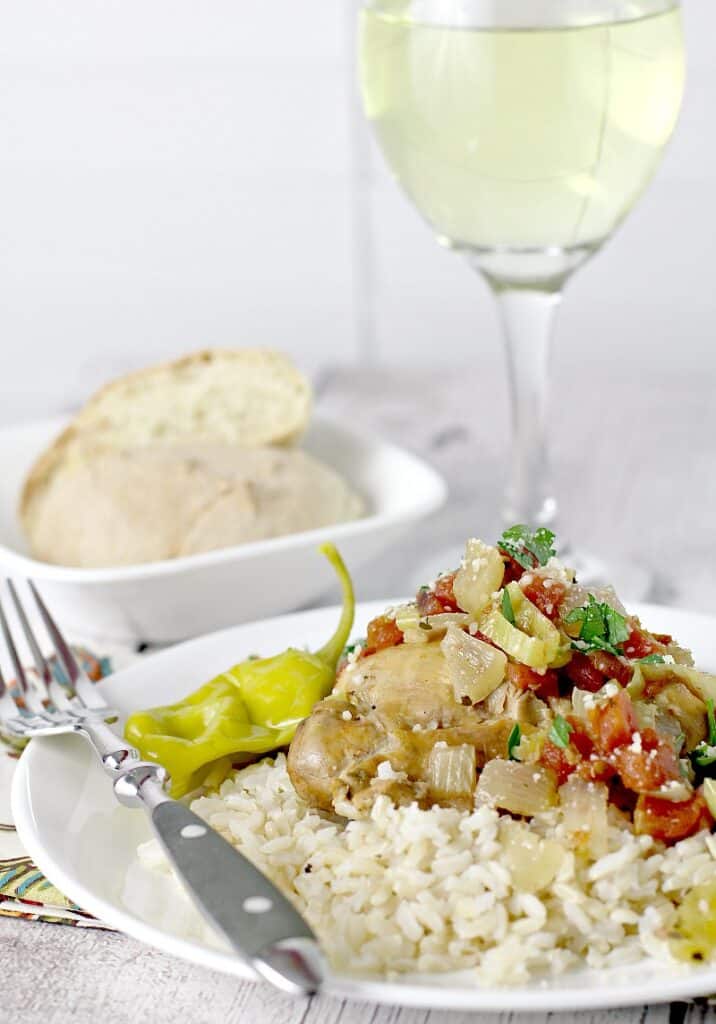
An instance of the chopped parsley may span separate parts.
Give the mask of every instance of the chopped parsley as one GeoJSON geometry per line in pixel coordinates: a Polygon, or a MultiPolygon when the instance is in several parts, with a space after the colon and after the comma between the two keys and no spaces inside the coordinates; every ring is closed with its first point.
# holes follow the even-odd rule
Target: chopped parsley
{"type": "Polygon", "coordinates": [[[519,723],[515,723],[508,737],[507,744],[508,758],[511,760],[519,760],[515,755],[515,751],[521,741],[521,729],[519,723]]]}
{"type": "Polygon", "coordinates": [[[701,768],[706,768],[710,767],[716,763],[716,717],[713,698],[706,701],[708,727],[709,731],[708,739],[699,744],[691,753],[691,757],[694,764],[701,768]]]}
{"type": "Polygon", "coordinates": [[[642,658],[638,659],[639,663],[644,664],[665,664],[665,658],[660,654],[656,653],[652,653],[642,658]]]}
{"type": "Polygon", "coordinates": [[[707,712],[707,718],[709,730],[709,745],[716,746],[716,717],[714,709],[714,700],[709,698],[706,702],[707,712]]]}
{"type": "Polygon", "coordinates": [[[510,624],[515,625],[515,617],[510,595],[507,589],[504,589],[502,594],[501,607],[503,616],[510,624]]]}
{"type": "Polygon", "coordinates": [[[527,570],[532,569],[537,565],[545,565],[556,553],[553,545],[555,536],[553,532],[543,527],[538,528],[533,532],[525,525],[515,525],[504,531],[498,542],[498,547],[512,558],[522,567],[527,570]]]}
{"type": "Polygon", "coordinates": [[[593,595],[589,593],[587,605],[572,610],[564,619],[567,624],[580,623],[580,631],[577,639],[572,642],[572,648],[582,652],[601,650],[606,651],[619,657],[625,653],[620,647],[630,636],[630,628],[625,617],[606,603],[597,601],[593,595]]]}
{"type": "Polygon", "coordinates": [[[557,714],[554,719],[548,735],[550,741],[559,747],[564,749],[568,746],[570,741],[569,736],[573,732],[573,728],[562,715],[557,714]]]}

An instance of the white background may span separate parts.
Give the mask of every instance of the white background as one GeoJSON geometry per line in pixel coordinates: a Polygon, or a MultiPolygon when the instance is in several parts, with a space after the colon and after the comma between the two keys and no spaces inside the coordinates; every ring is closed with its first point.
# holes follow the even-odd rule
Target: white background
{"type": "MultiPolygon", "coordinates": [[[[2,5],[0,52],[0,422],[72,406],[116,371],[204,345],[271,345],[291,351],[309,371],[327,363],[386,362],[492,365],[500,358],[496,320],[486,288],[457,257],[440,249],[399,192],[368,140],[357,101],[353,58],[355,4],[346,0],[211,0],[72,0],[25,0],[2,5]]],[[[713,321],[716,310],[716,119],[716,5],[710,0],[686,0],[689,83],[682,120],[671,149],[647,196],[610,246],[570,284],[560,324],[555,357],[576,386],[578,370],[598,361],[637,379],[644,360],[670,372],[716,370],[713,321]]]]}

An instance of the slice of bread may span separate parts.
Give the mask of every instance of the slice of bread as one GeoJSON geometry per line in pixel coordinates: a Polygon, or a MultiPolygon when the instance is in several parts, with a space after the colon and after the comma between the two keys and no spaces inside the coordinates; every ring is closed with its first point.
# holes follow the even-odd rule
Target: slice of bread
{"type": "Polygon", "coordinates": [[[200,351],[170,363],[151,367],[115,380],[93,396],[68,427],[36,462],[26,481],[20,501],[20,517],[31,538],[32,506],[40,500],[55,473],[83,458],[84,449],[124,450],[149,445],[179,443],[185,441],[233,444],[245,448],[295,443],[308,425],[312,401],[310,383],[285,356],[272,351],[251,349],[200,351]]]}
{"type": "Polygon", "coordinates": [[[28,525],[33,555],[46,562],[85,568],[130,565],[184,556],[322,527],[356,518],[363,513],[363,502],[334,471],[301,449],[276,447],[243,449],[234,445],[198,443],[156,444],[127,449],[85,448],[82,455],[52,475],[41,500],[34,503],[28,525]]]}
{"type": "Polygon", "coordinates": [[[113,381],[90,399],[73,423],[74,430],[90,436],[93,443],[115,448],[190,439],[234,443],[246,448],[291,443],[301,435],[308,424],[311,408],[311,393],[308,381],[285,356],[272,351],[245,349],[241,350],[205,350],[166,364],[145,369],[113,381]]]}

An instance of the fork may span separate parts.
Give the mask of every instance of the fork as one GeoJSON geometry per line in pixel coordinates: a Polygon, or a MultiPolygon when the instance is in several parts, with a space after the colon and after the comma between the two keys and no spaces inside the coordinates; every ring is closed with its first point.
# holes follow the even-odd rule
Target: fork
{"type": "Polygon", "coordinates": [[[233,949],[255,972],[281,990],[294,995],[314,994],[324,981],[324,964],[314,933],[292,905],[255,866],[183,804],[167,797],[164,787],[169,777],[161,764],[145,761],[107,724],[119,716],[102,701],[65,640],[32,581],[27,583],[46,631],[68,681],[65,685],[57,684],[12,580],[5,581],[18,624],[34,661],[37,683],[25,671],[0,594],[0,631],[15,677],[10,684],[0,670],[0,707],[13,705],[11,716],[1,715],[0,724],[6,734],[19,738],[77,734],[89,741],[111,781],[114,794],[122,806],[143,808],[177,875],[209,923],[227,939],[233,949]]]}

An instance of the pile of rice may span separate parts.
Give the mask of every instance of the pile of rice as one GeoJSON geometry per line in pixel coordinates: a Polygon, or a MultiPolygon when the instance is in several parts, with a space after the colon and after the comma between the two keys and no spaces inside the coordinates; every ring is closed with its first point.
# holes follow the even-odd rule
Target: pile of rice
{"type": "MultiPolygon", "coordinates": [[[[393,977],[408,972],[471,970],[476,980],[515,984],[541,974],[553,975],[585,963],[598,968],[626,965],[650,956],[673,962],[668,943],[678,905],[691,888],[716,879],[716,837],[703,833],[666,849],[648,836],[633,836],[613,813],[599,858],[576,852],[566,837],[559,809],[539,816],[519,827],[537,867],[554,855],[556,839],[559,843],[557,867],[548,883],[532,891],[511,872],[506,818],[484,805],[467,814],[450,808],[395,807],[386,797],[379,797],[369,819],[333,822],[310,808],[294,793],[282,754],[234,773],[215,795],[195,799],[192,808],[247,856],[291,898],[315,931],[335,969],[393,977]]],[[[140,860],[147,866],[169,870],[159,845],[153,841],[140,847],[140,860]]]]}

